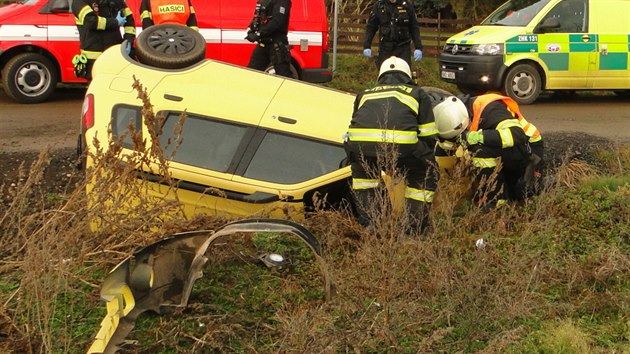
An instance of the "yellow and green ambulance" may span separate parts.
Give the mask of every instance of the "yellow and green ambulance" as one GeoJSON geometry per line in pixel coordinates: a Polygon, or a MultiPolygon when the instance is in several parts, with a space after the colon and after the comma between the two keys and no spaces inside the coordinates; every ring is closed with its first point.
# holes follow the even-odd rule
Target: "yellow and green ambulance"
{"type": "Polygon", "coordinates": [[[630,0],[511,0],[502,5],[478,25],[457,34],[448,39],[439,58],[441,79],[456,84],[462,92],[473,94],[490,91],[500,91],[522,104],[531,104],[543,90],[612,90],[620,94],[630,94],[629,50],[630,46],[630,0]]]}

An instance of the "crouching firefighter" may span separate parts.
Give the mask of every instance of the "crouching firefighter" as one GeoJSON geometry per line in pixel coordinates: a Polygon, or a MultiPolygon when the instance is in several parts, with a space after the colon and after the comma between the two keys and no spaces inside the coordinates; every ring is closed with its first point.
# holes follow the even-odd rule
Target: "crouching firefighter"
{"type": "Polygon", "coordinates": [[[132,11],[127,6],[125,0],[96,0],[92,1],[78,0],[73,0],[70,5],[79,32],[81,53],[74,57],[75,75],[91,80],[91,69],[96,60],[107,48],[123,42],[119,27],[124,26],[124,38],[127,42],[124,49],[129,55],[132,44],[135,39],[136,29],[132,11]]]}
{"type": "Polygon", "coordinates": [[[429,215],[438,181],[439,173],[434,154],[434,148],[438,136],[430,99],[424,91],[413,83],[410,68],[406,61],[397,57],[390,57],[381,64],[377,86],[365,90],[357,96],[354,102],[354,109],[345,144],[352,173],[352,188],[356,198],[356,209],[358,221],[362,226],[373,227],[374,223],[369,211],[380,183],[381,170],[387,160],[394,157],[396,169],[402,171],[406,178],[405,199],[409,229],[404,231],[408,234],[424,234],[429,224],[429,215]]]}
{"type": "Polygon", "coordinates": [[[248,32],[245,38],[249,41],[256,44],[248,65],[249,68],[264,71],[271,65],[274,69],[276,74],[287,77],[291,77],[290,64],[291,59],[288,42],[288,29],[291,6],[291,0],[258,0],[255,10],[253,18],[249,26],[248,32]]]}
{"type": "Polygon", "coordinates": [[[472,157],[472,164],[476,172],[473,185],[474,201],[478,206],[487,209],[497,207],[509,200],[523,200],[538,191],[537,184],[541,179],[541,173],[543,165],[543,141],[539,130],[532,124],[527,121],[520,111],[518,104],[512,98],[491,93],[474,97],[466,96],[457,97],[453,96],[445,97],[434,108],[435,119],[440,138],[436,150],[438,156],[452,154],[460,145],[466,148],[472,157]]]}

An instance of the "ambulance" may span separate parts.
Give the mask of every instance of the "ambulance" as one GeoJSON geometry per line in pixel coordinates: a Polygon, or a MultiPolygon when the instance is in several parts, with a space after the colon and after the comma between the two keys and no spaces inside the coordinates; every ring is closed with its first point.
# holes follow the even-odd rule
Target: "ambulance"
{"type": "MultiPolygon", "coordinates": [[[[37,103],[47,100],[59,83],[82,83],[86,81],[75,76],[72,61],[73,56],[79,52],[79,36],[73,15],[69,10],[69,0],[20,0],[15,3],[0,7],[0,63],[2,86],[8,96],[21,103],[37,103]]],[[[254,14],[256,0],[198,0],[193,2],[199,25],[199,31],[206,40],[206,57],[242,66],[247,65],[255,45],[245,40],[248,26],[254,14]]],[[[312,83],[328,82],[333,78],[328,66],[328,23],[324,0],[294,0],[292,4],[288,37],[291,47],[291,70],[294,77],[312,83]]],[[[127,5],[134,13],[137,27],[141,24],[139,16],[140,0],[126,0],[127,5]]]]}
{"type": "Polygon", "coordinates": [[[499,91],[522,104],[532,104],[542,91],[610,90],[621,95],[630,95],[629,47],[630,29],[630,0],[511,0],[502,5],[478,25],[457,34],[448,39],[439,58],[440,74],[442,80],[455,84],[464,93],[476,94],[491,91],[499,91]]]}

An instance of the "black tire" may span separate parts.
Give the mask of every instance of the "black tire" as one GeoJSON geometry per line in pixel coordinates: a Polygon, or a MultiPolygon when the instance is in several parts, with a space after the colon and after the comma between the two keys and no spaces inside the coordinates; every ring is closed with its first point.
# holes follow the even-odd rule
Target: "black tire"
{"type": "Polygon", "coordinates": [[[35,53],[24,53],[15,56],[8,61],[2,72],[2,83],[6,94],[11,98],[20,103],[39,103],[48,99],[55,89],[58,82],[58,74],[56,68],[50,60],[41,54],[35,53]]]}
{"type": "MultiPolygon", "coordinates": [[[[290,71],[293,79],[299,80],[300,79],[298,71],[292,62],[290,65],[290,71]]],[[[270,66],[266,68],[265,72],[275,75],[275,68],[272,66],[270,66]]]]}
{"type": "Polygon", "coordinates": [[[169,69],[178,69],[187,67],[196,64],[205,58],[206,46],[205,40],[201,34],[194,30],[186,26],[175,24],[161,24],[152,26],[141,32],[136,39],[136,45],[135,52],[138,59],[141,63],[160,68],[169,69]]]}
{"type": "Polygon", "coordinates": [[[542,89],[542,82],[539,72],[533,66],[526,64],[520,64],[513,67],[508,71],[503,84],[503,93],[513,99],[520,104],[532,104],[538,97],[542,89]]]}

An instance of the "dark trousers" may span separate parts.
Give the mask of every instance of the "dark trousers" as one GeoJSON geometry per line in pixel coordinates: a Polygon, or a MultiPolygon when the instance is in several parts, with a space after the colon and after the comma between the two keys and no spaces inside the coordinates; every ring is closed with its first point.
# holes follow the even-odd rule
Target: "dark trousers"
{"type": "MultiPolygon", "coordinates": [[[[412,154],[408,154],[398,158],[396,162],[396,168],[402,171],[405,176],[407,189],[411,188],[417,190],[434,192],[437,186],[438,176],[437,166],[433,166],[429,165],[428,160],[421,157],[417,157],[412,154]]],[[[358,154],[352,154],[349,157],[353,179],[368,180],[379,180],[383,163],[378,157],[362,156],[358,154]]],[[[431,205],[431,201],[422,201],[405,196],[406,206],[408,215],[409,225],[411,229],[409,233],[421,233],[428,225],[428,218],[431,205]]],[[[375,206],[374,202],[377,192],[375,188],[353,188],[356,198],[356,206],[357,218],[360,224],[367,226],[372,225],[373,221],[369,211],[375,206]]]]}
{"type": "Polygon", "coordinates": [[[484,167],[477,167],[473,186],[474,194],[474,201],[480,206],[492,206],[501,200],[522,200],[530,194],[527,189],[528,187],[524,180],[526,170],[531,160],[531,151],[528,147],[494,148],[483,145],[474,145],[469,147],[473,156],[473,161],[480,159],[497,159],[498,166],[484,167]]]}
{"type": "Polygon", "coordinates": [[[381,41],[379,44],[379,53],[378,58],[376,64],[378,69],[380,69],[381,64],[387,59],[392,56],[398,57],[404,60],[409,64],[410,68],[412,67],[411,58],[411,46],[409,41],[402,43],[397,43],[385,41],[381,41]]]}
{"type": "Polygon", "coordinates": [[[290,68],[290,55],[288,46],[282,42],[272,41],[274,42],[261,45],[261,44],[256,45],[249,62],[248,67],[265,72],[270,65],[274,68],[276,74],[287,77],[293,77],[290,68]]]}

